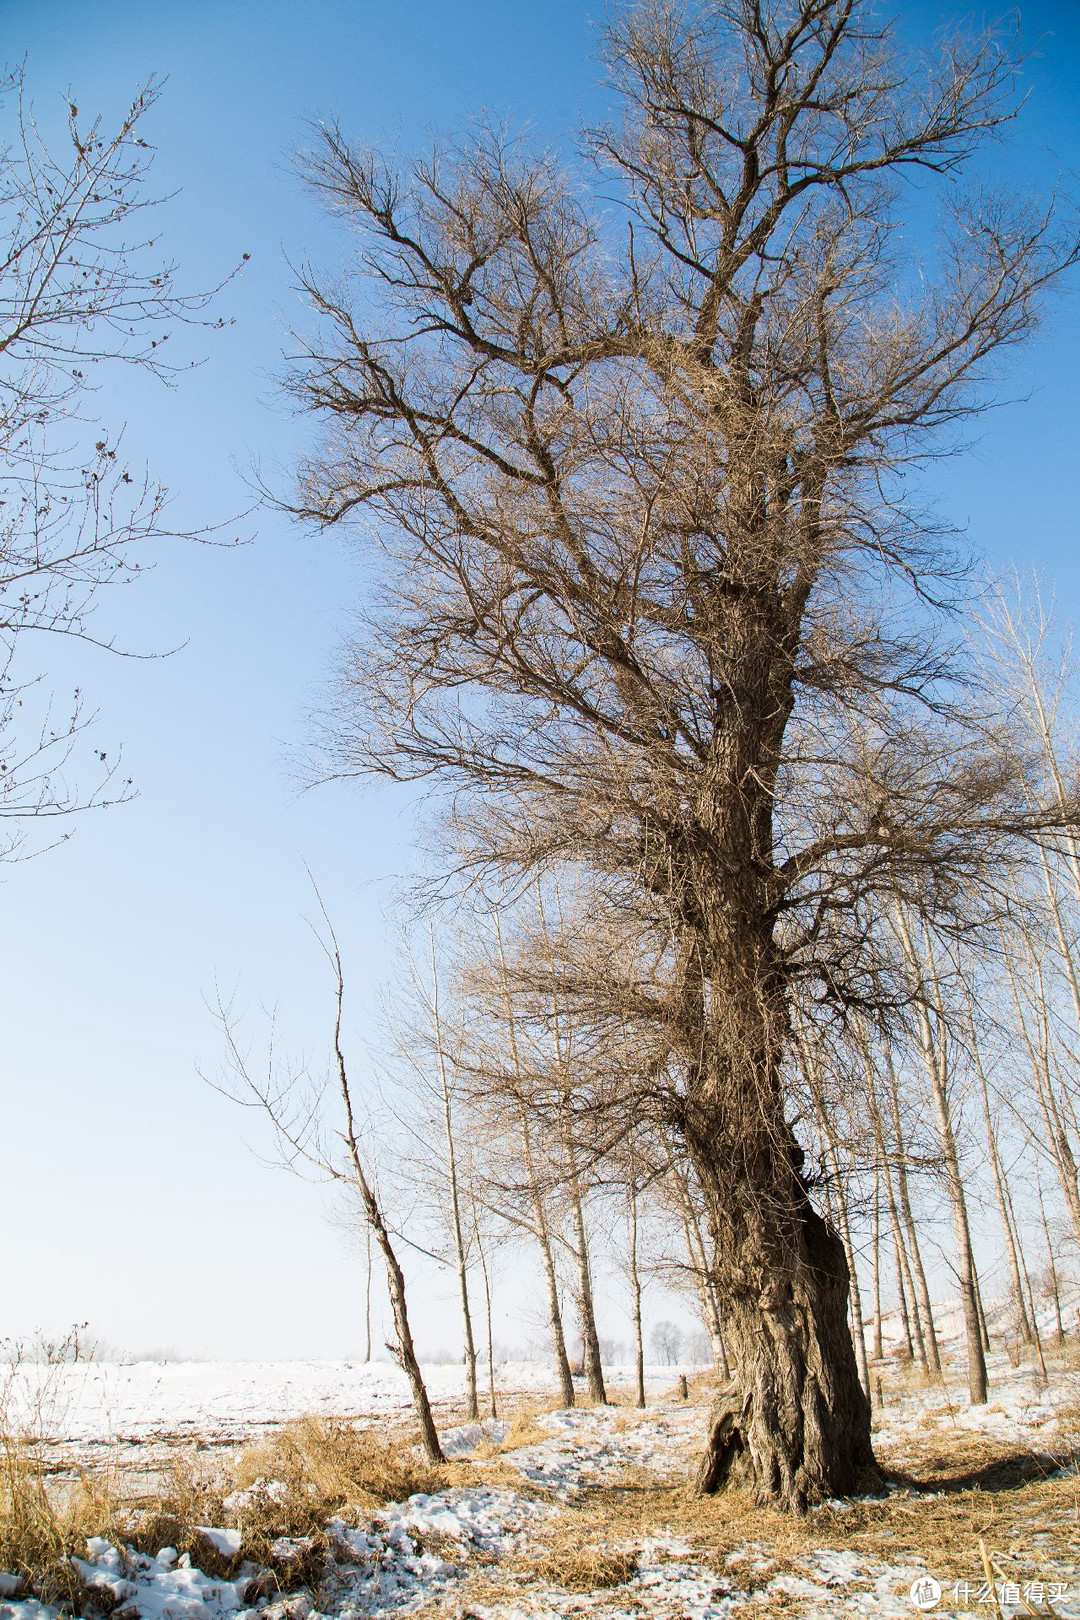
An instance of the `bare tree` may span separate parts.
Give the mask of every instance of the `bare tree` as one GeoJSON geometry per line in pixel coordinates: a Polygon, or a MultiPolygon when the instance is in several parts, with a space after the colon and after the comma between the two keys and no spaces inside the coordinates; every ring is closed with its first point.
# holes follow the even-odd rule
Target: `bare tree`
{"type": "Polygon", "coordinates": [[[651,1342],[658,1361],[665,1365],[672,1365],[678,1362],[684,1336],[680,1328],[672,1322],[665,1320],[655,1324],[650,1336],[651,1342]]]}
{"type": "Polygon", "coordinates": [[[307,1070],[279,1072],[272,1044],[266,1074],[256,1073],[240,1045],[230,1009],[219,1000],[216,1013],[224,1036],[231,1085],[217,1085],[229,1097],[266,1113],[281,1146],[284,1164],[295,1170],[306,1166],[348,1190],[358,1199],[366,1224],[383,1257],[394,1320],[396,1344],[388,1345],[408,1378],[425,1456],[433,1463],[445,1462],[416,1350],[409,1316],[405,1278],[373,1179],[365,1164],[358,1133],[356,1104],[343,1046],[345,976],[340,947],[321,897],[315,890],[326,934],[315,933],[333,973],[335,1000],[331,1048],[333,1072],[341,1112],[339,1128],[333,1133],[338,1146],[345,1149],[345,1162],[320,1135],[320,1091],[311,1097],[307,1070]]]}
{"type": "Polygon", "coordinates": [[[169,381],[183,368],[167,361],[169,332],[180,322],[199,321],[214,293],[192,297],[177,293],[174,266],[159,256],[146,217],[156,203],[147,186],[152,152],[143,129],[160,91],[150,80],[112,132],[68,104],[66,138],[47,145],[26,96],[23,71],[17,69],[0,86],[11,131],[0,150],[0,814],[8,853],[25,841],[28,826],[126,798],[130,785],[104,750],[93,749],[96,784],[86,793],[69,784],[66,773],[91,721],[78,691],[66,707],[44,693],[35,657],[57,635],[117,651],[116,642],[93,621],[94,602],[105,585],[132,581],[147,564],[153,541],[166,535],[166,491],[125,459],[120,428],[106,428],[89,416],[96,376],[127,365],[169,381]]]}
{"type": "Polygon", "coordinates": [[[625,116],[585,143],[604,173],[596,188],[546,154],[486,132],[398,173],[330,128],[310,165],[315,186],[361,236],[361,288],[304,280],[317,321],[292,375],[297,398],[328,423],[325,442],[303,467],[294,510],[319,525],[365,519],[388,558],[331,723],[338,772],[441,779],[453,792],[457,870],[515,875],[566,863],[594,877],[597,902],[639,934],[654,975],[637,1013],[667,1031],[674,1083],[667,1102],[701,1187],[739,1384],[713,1422],[702,1489],[745,1478],[760,1498],[800,1510],[811,1497],[849,1492],[872,1462],[869,1414],[847,1323],[848,1269],[842,1241],[815,1209],[787,1104],[798,1081],[790,1050],[789,996],[800,983],[822,1022],[854,1004],[886,1017],[900,994],[881,914],[895,892],[926,906],[939,929],[979,926],[1019,841],[1077,818],[1073,794],[1031,797],[988,689],[956,696],[966,656],[942,626],[963,592],[961,563],[898,477],[980,406],[992,367],[1034,328],[1041,293],[1078,255],[1051,206],[949,186],[936,284],[911,286],[899,261],[900,177],[950,180],[1014,111],[1011,52],[996,34],[955,40],[913,67],[866,0],[729,0],[677,8],[649,0],[618,13],[606,36],[606,57],[625,116]]]}

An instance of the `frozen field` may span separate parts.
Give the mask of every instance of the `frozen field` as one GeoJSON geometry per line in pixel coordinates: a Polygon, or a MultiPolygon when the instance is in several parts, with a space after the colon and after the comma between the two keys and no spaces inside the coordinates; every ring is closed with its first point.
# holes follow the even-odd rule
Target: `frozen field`
{"type": "MultiPolygon", "coordinates": [[[[93,1605],[121,1620],[365,1620],[383,1615],[452,1616],[457,1620],[850,1620],[896,1620],[922,1611],[951,1616],[1042,1614],[1080,1620],[1080,1359],[1071,1345],[1053,1358],[1049,1384],[997,1353],[991,1359],[992,1396],[986,1408],[969,1408],[957,1359],[950,1358],[946,1388],[923,1388],[892,1361],[878,1366],[885,1398],[874,1432],[879,1459],[894,1472],[887,1494],[820,1505],[802,1521],[784,1518],[736,1496],[698,1499],[687,1489],[705,1429],[706,1406],[676,1398],[673,1368],[651,1370],[651,1406],[642,1413],[622,1404],[562,1411],[540,1409],[553,1388],[544,1367],[510,1363],[498,1370],[507,1416],[530,1397],[536,1406],[523,1433],[505,1421],[466,1426],[455,1420],[462,1393],[460,1368],[428,1369],[450,1465],[445,1487],[372,1509],[345,1511],[328,1525],[330,1552],[317,1582],[267,1591],[257,1567],[243,1560],[243,1515],[205,1526],[202,1533],[226,1561],[209,1572],[168,1546],[151,1555],[93,1536],[77,1566],[93,1605]],[[911,1589],[933,1592],[941,1589],[932,1611],[916,1609],[911,1589]],[[997,1610],[984,1589],[985,1556],[994,1579],[997,1610]]],[[[66,1458],[137,1457],[179,1444],[233,1446],[306,1411],[393,1425],[409,1416],[405,1379],[393,1367],[343,1363],[179,1364],[18,1369],[9,1391],[31,1417],[38,1404],[66,1458]]],[[[57,1611],[19,1594],[0,1572],[0,1620],[58,1620],[57,1611]]],[[[303,1546],[284,1537],[274,1546],[285,1561],[303,1546]]],[[[613,1388],[627,1384],[628,1373],[614,1370],[613,1388]]]]}
{"type": "MultiPolygon", "coordinates": [[[[373,1423],[407,1420],[412,1412],[406,1377],[394,1364],[320,1361],[288,1362],[177,1362],[94,1363],[54,1367],[25,1363],[6,1376],[6,1406],[15,1428],[39,1435],[62,1457],[77,1460],[109,1447],[157,1449],[196,1441],[203,1445],[235,1445],[300,1415],[315,1413],[373,1423]]],[[[498,1365],[495,1385],[501,1396],[548,1397],[557,1389],[550,1369],[539,1362],[517,1361],[498,1365]]],[[[437,1418],[448,1423],[461,1413],[465,1382],[460,1365],[435,1365],[424,1370],[437,1418]]],[[[656,1395],[674,1385],[678,1368],[650,1368],[646,1386],[656,1395]]],[[[612,1391],[631,1387],[632,1370],[613,1367],[606,1372],[612,1391]]]]}

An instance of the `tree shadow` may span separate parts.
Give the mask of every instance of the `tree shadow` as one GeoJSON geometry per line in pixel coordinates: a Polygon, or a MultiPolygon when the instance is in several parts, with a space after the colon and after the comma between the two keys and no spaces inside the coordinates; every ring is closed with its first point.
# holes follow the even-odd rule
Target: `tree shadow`
{"type": "Polygon", "coordinates": [[[932,1456],[922,1460],[915,1470],[892,1469],[883,1469],[883,1476],[888,1482],[919,1493],[936,1492],[955,1494],[977,1490],[993,1494],[1021,1489],[1050,1479],[1065,1469],[1075,1469],[1080,1463],[1080,1452],[1071,1447],[1067,1453],[1056,1455],[1033,1451],[1000,1453],[977,1463],[965,1465],[954,1458],[932,1456]]]}

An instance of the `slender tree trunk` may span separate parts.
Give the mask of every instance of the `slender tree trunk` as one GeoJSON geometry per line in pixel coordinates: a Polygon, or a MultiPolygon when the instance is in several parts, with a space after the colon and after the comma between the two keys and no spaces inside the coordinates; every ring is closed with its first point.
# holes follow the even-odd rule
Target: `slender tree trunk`
{"type": "MultiPolygon", "coordinates": [[[[533,1150],[527,1103],[518,1095],[518,1116],[534,1218],[533,1228],[540,1251],[548,1304],[548,1314],[556,1373],[558,1378],[563,1406],[569,1408],[575,1405],[574,1386],[566,1347],[556,1268],[547,1214],[533,1150]]],[[[515,1078],[520,1086],[523,1073],[517,1041],[517,1028],[512,999],[510,995],[504,945],[499,914],[497,909],[493,915],[500,963],[508,1035],[515,1078]]]]}
{"type": "Polygon", "coordinates": [[[904,1350],[908,1362],[914,1363],[916,1359],[916,1343],[912,1331],[912,1320],[908,1302],[909,1281],[905,1281],[906,1275],[906,1259],[899,1227],[895,1219],[895,1206],[891,1196],[888,1200],[892,1227],[897,1284],[898,1306],[901,1322],[904,1350]]]}
{"type": "Polygon", "coordinates": [[[632,1167],[628,1182],[629,1246],[629,1273],[635,1353],[635,1404],[640,1408],[646,1407],[643,1334],[642,1289],[638,1261],[638,1200],[636,1180],[632,1167]]]}
{"type": "Polygon", "coordinates": [[[907,1249],[922,1319],[921,1328],[930,1371],[940,1379],[942,1372],[941,1356],[934,1323],[932,1303],[918,1240],[917,1226],[913,1214],[907,1170],[907,1154],[903,1133],[898,1080],[890,1053],[886,1050],[890,1103],[897,1154],[897,1186],[898,1200],[907,1238],[907,1249]]]}
{"type": "Polygon", "coordinates": [[[990,1337],[988,1323],[981,1290],[981,1284],[976,1267],[973,1261],[973,1280],[981,1330],[981,1340],[984,1351],[990,1351],[990,1337]]]}
{"type": "Polygon", "coordinates": [[[975,1055],[975,1069],[978,1077],[991,1166],[1001,1222],[1005,1236],[1019,1340],[1021,1344],[1031,1344],[1033,1335],[1025,1301],[1016,1234],[1011,1216],[1011,1205],[1007,1193],[1005,1173],[1001,1160],[996,1131],[991,1111],[987,1078],[977,1041],[973,1039],[972,1044],[975,1055]]]}
{"type": "MultiPolygon", "coordinates": [[[[553,991],[551,995],[551,1028],[559,1080],[562,1091],[560,1120],[567,1188],[576,1243],[574,1254],[578,1279],[577,1298],[582,1340],[584,1369],[589,1398],[595,1403],[606,1404],[606,1394],[595,1314],[594,1293],[583,1198],[572,1122],[572,1031],[567,1030],[558,995],[553,991]]],[[[537,894],[538,911],[549,964],[554,960],[542,893],[538,887],[537,894]]],[[[556,905],[561,904],[556,888],[556,905]]]]}
{"type": "Polygon", "coordinates": [[[1047,1247],[1049,1276],[1052,1296],[1055,1309],[1056,1327],[1056,1342],[1059,1346],[1064,1343],[1065,1337],[1062,1316],[1059,1280],[1054,1254],[1054,1247],[1047,1217],[1042,1186],[1038,1181],[1038,1198],[1042,1225],[1047,1247]]]}
{"type": "Polygon", "coordinates": [[[931,1008],[938,1021],[939,1033],[943,1032],[944,1019],[933,961],[928,957],[925,968],[917,952],[902,908],[897,908],[898,934],[910,969],[916,993],[915,1006],[923,1055],[937,1120],[957,1248],[956,1265],[964,1315],[967,1350],[969,1397],[973,1405],[985,1405],[988,1393],[982,1319],[979,1307],[972,1241],[957,1146],[949,1105],[945,1057],[931,1021],[931,1008]]]}
{"type": "Polygon", "coordinates": [[[881,1265],[880,1249],[881,1245],[881,1212],[880,1167],[875,1165],[874,1197],[872,1239],[873,1245],[873,1281],[874,1317],[873,1360],[880,1362],[883,1358],[881,1265]]]}
{"type": "Polygon", "coordinates": [[[915,1292],[908,1259],[904,1246],[903,1235],[895,1194],[890,1163],[869,1051],[864,1044],[862,1053],[867,1084],[867,1099],[871,1115],[877,1159],[886,1194],[886,1203],[892,1231],[897,1278],[898,1303],[904,1339],[909,1360],[917,1360],[924,1370],[928,1370],[926,1351],[915,1299],[915,1292]]]}
{"type": "Polygon", "coordinates": [[[431,1463],[441,1463],[445,1461],[416,1352],[408,1312],[405,1280],[379,1203],[365,1171],[357,1137],[351,1088],[341,1039],[344,996],[344,971],[336,939],[323,907],[332,944],[326,951],[334,966],[337,984],[334,1049],[345,1128],[343,1133],[355,1184],[369,1227],[384,1258],[397,1340],[397,1356],[409,1382],[425,1454],[431,1463]]]}
{"type": "Polygon", "coordinates": [[[575,1405],[575,1394],[571,1369],[567,1352],[553,1246],[543,1197],[536,1169],[527,1117],[523,1110],[521,1124],[534,1213],[536,1235],[540,1250],[548,1302],[548,1316],[552,1339],[553,1353],[563,1406],[569,1408],[575,1405]]]}
{"type": "MultiPolygon", "coordinates": [[[[1019,1028],[1031,1065],[1036,1084],[1036,1090],[1045,1126],[1045,1146],[1053,1160],[1077,1241],[1080,1242],[1080,1186],[1076,1161],[1055,1092],[1049,1059],[1050,1043],[1048,1023],[1045,1012],[1040,1019],[1040,1039],[1031,1034],[1014,958],[1003,935],[1007,971],[1019,1028]]],[[[1041,981],[1037,964],[1032,963],[1036,978],[1041,981]]],[[[1037,1001],[1045,1001],[1045,992],[1036,996],[1037,1001]]]]}
{"type": "Polygon", "coordinates": [[[466,1378],[466,1417],[468,1421],[477,1421],[479,1417],[477,1386],[477,1358],[468,1285],[468,1257],[463,1224],[450,1084],[447,1072],[440,1011],[440,998],[434,928],[431,932],[432,1001],[439,1080],[445,1131],[451,1219],[462,1318],[463,1356],[466,1378]]]}
{"type": "MultiPolygon", "coordinates": [[[[576,1169],[571,1168],[569,1183],[571,1211],[576,1243],[574,1251],[578,1277],[578,1304],[582,1334],[584,1369],[589,1397],[595,1403],[606,1404],[606,1394],[595,1314],[592,1275],[583,1203],[576,1169]]],[[[568,1151],[572,1154],[572,1145],[568,1151]]]]}
{"type": "Polygon", "coordinates": [[[1019,1261],[1024,1284],[1032,1332],[1042,1375],[1045,1381],[1048,1375],[1041,1335],[1038,1322],[1036,1304],[1023,1246],[1019,1223],[1015,1214],[1010,1191],[1006,1181],[1005,1188],[1011,1222],[1014,1230],[1017,1234],[1017,1245],[1019,1261]]]}
{"type": "Polygon", "coordinates": [[[370,1223],[365,1222],[366,1251],[365,1321],[365,1347],[364,1358],[365,1364],[370,1363],[372,1350],[372,1236],[370,1223]]]}
{"type": "Polygon", "coordinates": [[[713,1280],[716,1265],[710,1266],[705,1249],[705,1239],[699,1224],[685,1176],[672,1159],[669,1174],[681,1214],[687,1249],[688,1265],[697,1283],[702,1316],[711,1344],[714,1367],[726,1381],[731,1375],[719,1304],[713,1280]]]}
{"type": "Polygon", "coordinates": [[[495,1373],[491,1279],[484,1244],[481,1238],[478,1222],[474,1221],[474,1240],[480,1265],[484,1289],[488,1374],[489,1411],[492,1419],[498,1419],[495,1373]]]}
{"type": "Polygon", "coordinates": [[[849,1293],[852,1329],[860,1377],[864,1389],[869,1397],[870,1391],[870,1381],[865,1339],[865,1329],[859,1285],[846,1196],[840,1182],[840,1170],[834,1153],[834,1173],[837,1178],[837,1190],[836,1197],[840,1229],[851,1280],[849,1293]]]}

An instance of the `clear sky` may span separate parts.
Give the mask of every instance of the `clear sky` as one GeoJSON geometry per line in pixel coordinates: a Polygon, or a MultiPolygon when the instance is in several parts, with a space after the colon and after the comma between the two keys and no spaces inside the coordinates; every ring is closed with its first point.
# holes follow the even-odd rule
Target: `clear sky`
{"type": "MultiPolygon", "coordinates": [[[[304,739],[362,580],[341,542],[298,534],[280,517],[259,511],[239,526],[252,542],[236,550],[165,546],[155,573],[102,605],[101,620],[135,651],[183,646],[173,657],[142,663],[60,650],[50,664],[58,692],[80,681],[100,715],[95,741],[122,754],[140,794],[129,806],[86,818],[64,848],[0,872],[3,1144],[0,1166],[0,1336],[84,1320],[129,1350],[158,1345],[239,1357],[356,1354],[362,1318],[359,1275],[326,1218],[327,1196],[259,1162],[267,1140],[196,1075],[217,1062],[217,1039],[203,1000],[218,981],[252,1006],[278,1002],[287,1028],[314,1050],[325,1032],[326,980],[302,920],[311,910],[302,862],[308,861],[331,904],[351,964],[353,1036],[360,1056],[393,932],[383,910],[412,857],[413,802],[407,790],[338,786],[302,793],[290,757],[304,739]]],[[[207,361],[171,393],[134,376],[103,391],[102,415],[127,425],[127,451],[170,485],[178,524],[220,523],[249,504],[249,468],[287,468],[303,438],[273,384],[298,306],[288,260],[334,265],[346,246],[304,192],[291,163],[309,120],[335,114],[356,139],[408,149],[481,111],[562,141],[601,106],[590,6],[579,0],[426,0],[392,6],[371,0],[188,0],[0,3],[5,57],[26,61],[28,84],[46,126],[62,114],[67,94],[112,118],[151,73],[169,80],[152,122],[157,190],[176,194],[160,214],[164,240],[189,287],[214,283],[248,252],[252,259],[222,297],[231,328],[192,343],[207,361]]],[[[934,477],[942,507],[999,566],[1012,559],[1054,578],[1066,613],[1080,609],[1075,560],[1079,317],[1075,297],[1057,301],[1044,334],[1011,369],[1006,392],[1018,400],[984,421],[978,446],[934,477]]],[[[1027,39],[1039,49],[1028,65],[1029,107],[998,169],[1019,184],[1079,171],[1080,14],[1073,0],[1037,0],[1022,11],[1027,39]]],[[[428,1347],[453,1341],[449,1284],[426,1277],[418,1314],[428,1347]]],[[[896,9],[915,38],[951,15],[933,0],[904,0],[896,9]]]]}

